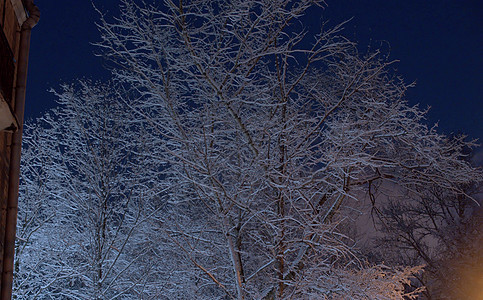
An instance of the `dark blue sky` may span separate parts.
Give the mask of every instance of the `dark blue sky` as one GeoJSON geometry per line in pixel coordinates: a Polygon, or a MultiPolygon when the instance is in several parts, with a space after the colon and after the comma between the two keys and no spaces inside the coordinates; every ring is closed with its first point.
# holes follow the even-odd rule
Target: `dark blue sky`
{"type": "MultiPolygon", "coordinates": [[[[420,103],[421,107],[432,106],[428,116],[430,123],[439,122],[439,128],[443,133],[460,132],[468,133],[471,137],[483,140],[483,98],[483,0],[326,0],[329,6],[322,12],[313,9],[308,27],[319,25],[321,17],[334,25],[349,18],[353,18],[345,27],[345,35],[361,44],[361,49],[367,49],[367,45],[376,46],[382,45],[386,49],[390,49],[390,58],[401,60],[395,67],[400,75],[408,82],[417,81],[417,86],[408,93],[408,100],[413,104],[420,103]]],[[[84,77],[96,79],[108,77],[108,72],[102,68],[102,59],[93,55],[95,48],[89,44],[100,39],[95,24],[99,17],[91,5],[91,1],[69,1],[35,0],[43,16],[32,34],[27,92],[26,117],[37,117],[55,105],[55,99],[47,90],[64,82],[69,83],[84,77]]],[[[110,0],[93,0],[97,7],[108,14],[119,14],[118,1],[110,0]]]]}

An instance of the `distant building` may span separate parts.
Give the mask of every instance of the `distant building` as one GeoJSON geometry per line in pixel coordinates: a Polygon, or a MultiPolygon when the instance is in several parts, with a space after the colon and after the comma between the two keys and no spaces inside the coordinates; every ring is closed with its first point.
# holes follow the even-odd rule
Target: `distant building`
{"type": "Polygon", "coordinates": [[[18,191],[22,129],[25,98],[26,77],[28,64],[28,57],[30,42],[30,31],[36,25],[40,16],[38,8],[33,4],[33,0],[0,0],[0,61],[0,272],[1,276],[0,289],[0,299],[11,299],[13,276],[13,266],[15,246],[15,235],[18,205],[18,191]]]}

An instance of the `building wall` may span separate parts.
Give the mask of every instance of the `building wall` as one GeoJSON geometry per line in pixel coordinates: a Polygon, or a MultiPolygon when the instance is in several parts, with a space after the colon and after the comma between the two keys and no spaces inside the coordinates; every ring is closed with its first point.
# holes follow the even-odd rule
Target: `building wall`
{"type": "Polygon", "coordinates": [[[15,80],[16,70],[16,62],[18,58],[20,27],[19,21],[22,21],[23,17],[17,17],[17,15],[15,7],[18,7],[20,0],[13,1],[11,0],[0,0],[0,25],[2,29],[0,36],[0,89],[6,101],[13,106],[15,80]]]}
{"type": "MultiPolygon", "coordinates": [[[[13,111],[14,107],[15,91],[14,87],[16,82],[17,65],[20,35],[20,25],[25,19],[25,14],[21,0],[0,0],[0,26],[2,30],[0,32],[0,97],[9,104],[13,111]]],[[[10,147],[12,140],[12,133],[2,130],[0,132],[0,261],[0,274],[3,273],[3,263],[5,234],[7,203],[9,180],[10,152],[10,147]]]]}

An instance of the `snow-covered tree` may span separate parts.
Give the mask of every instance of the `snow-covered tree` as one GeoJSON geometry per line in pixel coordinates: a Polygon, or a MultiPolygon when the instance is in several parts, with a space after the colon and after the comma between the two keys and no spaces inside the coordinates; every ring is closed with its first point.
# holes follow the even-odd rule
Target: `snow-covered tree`
{"type": "MultiPolygon", "coordinates": [[[[313,36],[304,31],[302,20],[307,10],[323,5],[323,1],[168,1],[156,6],[141,7],[130,1],[123,1],[122,15],[114,22],[103,21],[101,25],[103,55],[112,62],[114,79],[136,95],[126,103],[151,126],[152,139],[159,141],[153,159],[165,163],[166,180],[174,182],[168,194],[175,219],[158,223],[198,270],[200,294],[211,298],[278,298],[329,297],[342,286],[351,284],[344,281],[331,281],[342,269],[363,267],[347,240],[336,227],[345,221],[340,209],[348,198],[356,199],[374,182],[390,181],[403,190],[416,191],[433,185],[457,194],[461,191],[454,187],[482,177],[470,165],[458,159],[459,151],[446,145],[445,137],[423,124],[424,112],[408,104],[403,98],[408,86],[389,72],[388,63],[380,53],[359,54],[354,44],[339,35],[339,27],[325,29],[313,36]]],[[[385,285],[380,281],[372,281],[374,285],[385,285]]]]}
{"type": "Polygon", "coordinates": [[[33,299],[37,297],[43,299],[106,299],[130,296],[140,299],[154,290],[150,286],[152,263],[146,257],[153,246],[140,235],[149,214],[145,203],[156,198],[155,187],[149,186],[149,181],[144,180],[145,164],[137,158],[144,146],[136,130],[138,126],[126,113],[126,109],[112,92],[112,86],[87,87],[85,82],[76,90],[66,86],[59,95],[59,107],[44,116],[26,130],[25,135],[21,190],[16,268],[16,280],[15,289],[17,298],[33,299]]]}
{"type": "MultiPolygon", "coordinates": [[[[404,194],[389,196],[383,203],[379,203],[376,223],[383,234],[378,237],[375,244],[378,251],[368,249],[368,251],[377,252],[379,259],[394,263],[408,266],[425,265],[424,271],[418,278],[421,284],[427,286],[424,296],[428,299],[441,299],[472,298],[462,296],[465,292],[470,294],[469,288],[471,284],[466,285],[457,279],[459,273],[469,272],[478,277],[477,273],[482,271],[478,261],[481,256],[481,241],[483,237],[477,211],[479,206],[478,199],[481,188],[476,185],[468,185],[459,188],[465,193],[456,194],[440,188],[427,188],[419,193],[409,192],[404,194]],[[475,271],[471,272],[471,265],[475,265],[475,271]]],[[[472,280],[465,280],[468,284],[472,280]]]]}
{"type": "MultiPolygon", "coordinates": [[[[52,298],[60,298],[251,299],[398,299],[417,297],[417,291],[407,292],[404,287],[418,268],[395,268],[368,264],[345,232],[349,223],[343,207],[386,181],[402,191],[423,193],[430,186],[458,195],[462,191],[456,187],[481,179],[481,174],[459,157],[461,148],[448,146],[445,137],[423,124],[424,112],[406,102],[404,96],[408,86],[392,74],[387,60],[379,53],[359,54],[355,44],[340,35],[341,26],[323,29],[313,36],[303,29],[303,15],[310,9],[318,9],[326,3],[315,0],[224,0],[165,1],[157,6],[139,6],[132,1],[124,0],[121,15],[112,22],[102,18],[100,26],[102,38],[98,45],[111,65],[114,84],[106,88],[84,83],[79,90],[68,88],[59,96],[62,107],[42,118],[40,126],[48,127],[32,131],[26,150],[35,152],[36,134],[43,137],[46,158],[30,156],[34,167],[26,169],[26,190],[47,187],[45,198],[52,213],[39,216],[39,228],[19,242],[19,290],[26,286],[32,269],[37,267],[37,278],[50,278],[32,290],[52,298]],[[43,256],[35,256],[34,248],[45,249],[43,256]]],[[[36,208],[45,204],[25,198],[36,208]]],[[[37,216],[25,215],[24,220],[37,216]]]]}

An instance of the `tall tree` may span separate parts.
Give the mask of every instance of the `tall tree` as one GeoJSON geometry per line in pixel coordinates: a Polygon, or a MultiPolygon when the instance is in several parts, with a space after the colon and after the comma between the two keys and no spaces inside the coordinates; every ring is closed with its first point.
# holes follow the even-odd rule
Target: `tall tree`
{"type": "Polygon", "coordinates": [[[38,120],[36,125],[26,130],[26,134],[22,180],[21,211],[19,215],[19,237],[17,249],[16,292],[18,298],[91,299],[108,299],[129,295],[140,298],[150,293],[149,281],[152,264],[145,256],[150,252],[151,243],[139,237],[149,213],[144,208],[146,202],[155,199],[155,192],[143,178],[145,164],[137,160],[137,153],[141,153],[144,145],[135,131],[138,126],[112,92],[113,87],[100,85],[88,88],[85,82],[78,88],[64,86],[64,91],[59,94],[59,107],[38,120]]]}
{"type": "Polygon", "coordinates": [[[459,188],[465,193],[456,194],[440,188],[428,188],[418,193],[411,192],[391,196],[382,203],[378,203],[376,223],[383,234],[378,236],[375,243],[379,257],[391,262],[408,266],[413,265],[425,265],[425,272],[418,277],[421,284],[426,286],[425,297],[429,299],[469,299],[473,297],[463,295],[470,292],[480,283],[468,279],[464,285],[455,274],[467,272],[476,277],[483,271],[480,266],[482,232],[478,212],[478,193],[481,193],[481,186],[475,185],[468,185],[459,188]],[[473,272],[469,271],[474,268],[473,272]]]}
{"type": "MultiPolygon", "coordinates": [[[[342,208],[350,198],[357,200],[377,183],[388,182],[402,190],[423,194],[430,186],[457,195],[464,192],[457,187],[481,179],[481,173],[459,158],[464,141],[457,145],[447,144],[445,137],[423,124],[424,112],[406,103],[404,95],[408,87],[389,70],[390,63],[379,53],[358,54],[356,45],[340,35],[341,25],[310,36],[302,27],[305,11],[324,5],[323,1],[304,0],[292,1],[219,0],[165,1],[157,7],[136,5],[133,1],[124,0],[121,16],[112,22],[101,19],[101,53],[110,61],[114,84],[107,87],[86,83],[79,89],[66,88],[59,96],[62,107],[39,120],[43,129],[33,130],[26,150],[47,155],[29,157],[34,166],[25,169],[27,189],[46,188],[47,213],[38,220],[39,228],[19,241],[19,288],[50,298],[90,298],[302,299],[306,298],[401,299],[405,296],[415,298],[418,291],[407,293],[403,287],[417,268],[402,269],[368,265],[344,232],[347,216],[342,208]],[[27,283],[33,267],[37,267],[38,278],[51,279],[34,287],[27,283]],[[34,255],[36,247],[43,250],[43,257],[34,255]],[[40,139],[42,143],[42,152],[34,147],[40,139]]],[[[32,219],[35,211],[26,210],[22,220],[32,219]]],[[[39,208],[46,204],[25,198],[39,208]]],[[[29,222],[18,223],[28,229],[29,222]]]]}
{"type": "Polygon", "coordinates": [[[113,63],[113,77],[137,96],[128,101],[128,105],[151,125],[152,139],[157,141],[156,160],[166,164],[166,179],[174,183],[169,192],[175,219],[160,224],[198,270],[201,294],[235,299],[264,298],[336,297],[353,288],[349,280],[336,282],[329,279],[340,276],[350,265],[361,269],[349,242],[336,228],[345,219],[339,212],[347,198],[356,198],[376,180],[393,182],[403,190],[423,190],[429,186],[435,186],[457,194],[462,191],[454,187],[482,177],[470,165],[458,159],[461,148],[445,144],[445,138],[423,124],[424,112],[408,105],[404,98],[408,86],[388,73],[388,63],[379,53],[359,54],[354,44],[339,35],[340,27],[322,30],[314,36],[308,35],[301,24],[304,13],[315,5],[322,6],[324,1],[166,1],[157,8],[153,6],[140,7],[131,1],[124,1],[121,17],[113,22],[103,21],[101,25],[103,55],[113,63]]]}

